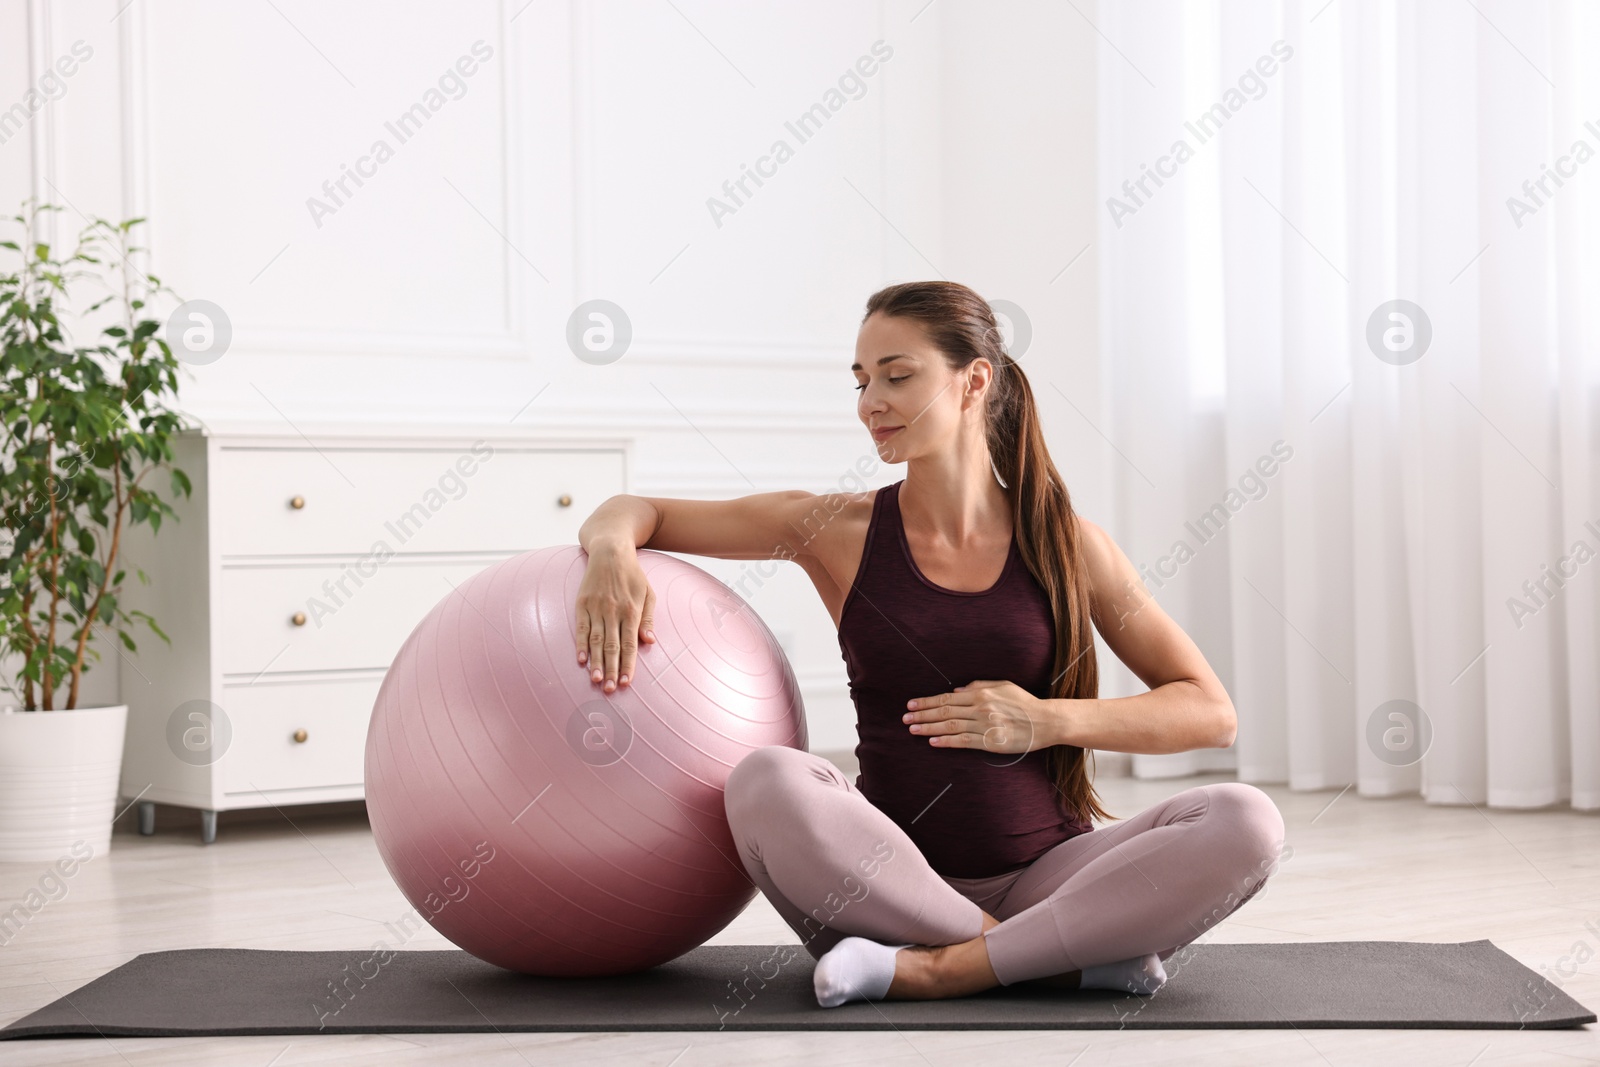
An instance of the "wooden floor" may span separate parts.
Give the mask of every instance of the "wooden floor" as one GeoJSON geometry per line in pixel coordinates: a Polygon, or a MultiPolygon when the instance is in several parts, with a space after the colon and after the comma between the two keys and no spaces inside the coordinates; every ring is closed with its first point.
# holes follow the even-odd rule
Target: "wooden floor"
{"type": "MultiPolygon", "coordinates": [[[[1461,941],[1487,938],[1530,967],[1572,969],[1571,957],[1595,957],[1561,980],[1562,988],[1593,1010],[1600,1000],[1600,817],[1557,810],[1528,813],[1424,806],[1417,798],[1369,800],[1347,792],[1294,793],[1267,786],[1285,818],[1292,855],[1258,896],[1210,932],[1211,941],[1378,940],[1461,941]]],[[[470,1057],[475,1065],[602,1063],[695,1067],[763,1063],[955,1065],[1227,1064],[1249,1063],[1459,1065],[1600,1062],[1600,1026],[1558,1031],[1298,1030],[856,1032],[517,1034],[140,1039],[106,1038],[0,1043],[0,1064],[139,1065],[433,1064],[470,1057]]],[[[119,821],[110,852],[83,865],[61,899],[50,902],[0,953],[0,1025],[11,1022],[146,951],[211,946],[320,950],[368,947],[383,923],[411,911],[383,868],[359,805],[343,805],[276,812],[223,814],[216,844],[201,848],[194,814],[163,808],[155,837],[137,837],[130,813],[119,821]]],[[[1097,783],[1111,810],[1125,817],[1193,784],[1227,779],[1214,776],[1156,781],[1104,777],[1097,783]]],[[[710,943],[799,943],[760,896],[710,943]]],[[[43,864],[0,864],[0,903],[9,906],[37,886],[43,864]]],[[[451,947],[426,926],[411,947],[451,947]]],[[[849,753],[829,753],[849,774],[855,773],[849,753]]]]}

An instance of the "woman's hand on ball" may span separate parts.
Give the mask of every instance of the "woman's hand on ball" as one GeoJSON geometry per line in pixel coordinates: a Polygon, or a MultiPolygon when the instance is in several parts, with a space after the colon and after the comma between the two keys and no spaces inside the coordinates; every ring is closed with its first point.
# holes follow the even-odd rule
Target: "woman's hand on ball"
{"type": "Polygon", "coordinates": [[[636,549],[619,547],[614,549],[596,548],[588,553],[588,564],[576,597],[575,618],[578,663],[590,666],[591,681],[603,684],[604,691],[611,692],[633,680],[639,641],[654,643],[653,612],[656,597],[639,562],[636,549]]]}
{"type": "Polygon", "coordinates": [[[926,737],[933,747],[975,748],[997,753],[1025,753],[1052,745],[1055,726],[1051,705],[1012,682],[1003,680],[979,680],[949,692],[910,700],[903,719],[912,734],[926,737]]]}

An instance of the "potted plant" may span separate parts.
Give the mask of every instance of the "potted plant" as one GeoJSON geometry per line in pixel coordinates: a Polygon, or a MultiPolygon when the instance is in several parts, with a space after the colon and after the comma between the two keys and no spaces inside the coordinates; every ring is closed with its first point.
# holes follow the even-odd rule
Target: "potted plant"
{"type": "Polygon", "coordinates": [[[133,264],[130,231],[143,220],[94,220],[79,234],[74,251],[60,260],[41,236],[47,212],[61,209],[28,201],[13,221],[21,226],[20,240],[0,240],[0,424],[6,433],[0,473],[0,679],[14,705],[0,710],[0,861],[51,860],[82,847],[109,848],[128,706],[79,707],[80,678],[98,652],[88,644],[92,632],[137,649],[126,628],[137,618],[170,643],[151,616],[118,607],[124,574],[118,549],[125,526],[148,521],[154,530],[175,511],[142,481],[166,466],[174,493],[190,494],[189,478],[171,465],[170,437],[184,427],[178,414],[166,409],[165,398],[176,395],[178,363],[159,331],[161,323],[145,315],[149,300],[165,287],[133,264]],[[95,345],[74,344],[71,324],[103,323],[95,345]],[[84,284],[111,290],[91,306],[74,306],[84,284]]]}

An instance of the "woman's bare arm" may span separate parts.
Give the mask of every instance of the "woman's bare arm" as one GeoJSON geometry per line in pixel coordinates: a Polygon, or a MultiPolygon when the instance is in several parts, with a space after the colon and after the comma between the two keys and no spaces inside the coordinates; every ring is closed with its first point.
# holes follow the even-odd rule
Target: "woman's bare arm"
{"type": "Polygon", "coordinates": [[[1091,583],[1091,604],[1097,630],[1113,653],[1151,689],[1131,697],[1074,702],[1062,743],[1111,751],[1152,754],[1231,746],[1236,734],[1236,714],[1230,696],[1195,643],[1149,594],[1130,560],[1102,528],[1080,517],[1081,540],[1091,583]]]}
{"type": "Polygon", "coordinates": [[[702,500],[616,495],[601,503],[579,528],[579,542],[589,557],[575,607],[575,635],[578,663],[590,665],[591,679],[609,692],[633,678],[639,641],[653,642],[650,627],[654,596],[636,556],[639,548],[731,559],[793,559],[809,553],[807,530],[818,518],[818,497],[808,491],[794,490],[749,495],[729,500],[702,500]]]}

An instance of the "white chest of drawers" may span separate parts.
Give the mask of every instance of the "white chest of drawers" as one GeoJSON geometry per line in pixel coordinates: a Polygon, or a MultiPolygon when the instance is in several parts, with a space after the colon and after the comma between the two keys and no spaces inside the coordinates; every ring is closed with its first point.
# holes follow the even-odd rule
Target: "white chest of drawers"
{"type": "Polygon", "coordinates": [[[379,685],[394,655],[421,617],[468,576],[507,556],[554,544],[573,544],[583,520],[610,495],[627,492],[631,442],[620,439],[572,439],[487,427],[306,427],[191,431],[175,439],[173,464],[192,481],[192,495],[174,500],[165,471],[154,484],[180,515],[153,535],[146,524],[124,530],[122,607],[153,616],[170,645],[141,623],[130,628],[138,651],[119,650],[121,699],[130,709],[119,791],[126,801],[140,801],[140,832],[152,832],[157,801],[200,810],[203,841],[214,841],[219,810],[361,799],[366,728],[379,685]]]}

